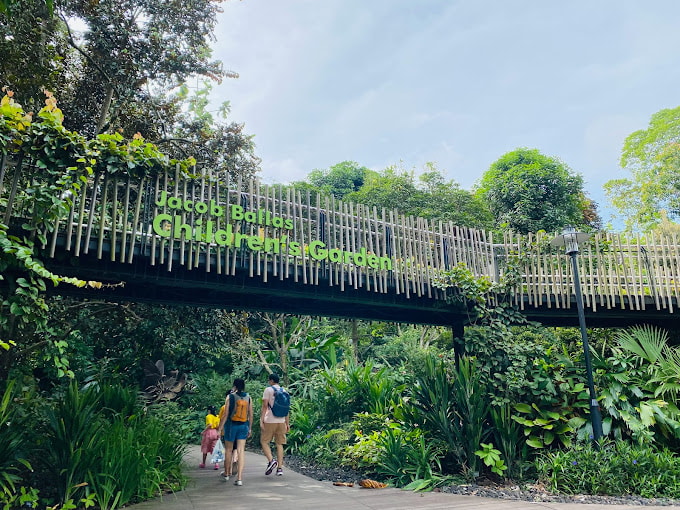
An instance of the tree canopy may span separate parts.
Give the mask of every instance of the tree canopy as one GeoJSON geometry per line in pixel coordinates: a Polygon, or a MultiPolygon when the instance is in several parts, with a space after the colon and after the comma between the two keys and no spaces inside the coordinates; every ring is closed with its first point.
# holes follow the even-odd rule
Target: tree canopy
{"type": "Polygon", "coordinates": [[[605,184],[605,190],[612,204],[624,218],[628,229],[646,231],[654,227],[663,221],[662,210],[672,217],[677,215],[680,210],[680,106],[673,109],[664,109],[652,115],[647,129],[638,130],[628,136],[623,145],[620,163],[621,167],[630,173],[630,177],[611,180],[605,184]]]}
{"type": "Polygon", "coordinates": [[[568,225],[579,227],[595,227],[599,222],[594,203],[584,194],[582,177],[576,174],[565,164],[558,159],[541,154],[537,149],[519,148],[502,156],[484,173],[477,186],[476,196],[485,201],[490,208],[494,218],[494,226],[499,229],[509,229],[524,234],[541,230],[550,231],[557,231],[568,225]]]}
{"type": "Polygon", "coordinates": [[[95,2],[63,0],[52,6],[51,2],[25,2],[20,9],[15,1],[4,2],[0,8],[0,85],[12,91],[27,111],[40,111],[44,97],[43,89],[55,94],[65,115],[64,126],[89,138],[102,133],[120,133],[128,139],[138,133],[150,142],[161,145],[167,155],[179,158],[193,157],[214,171],[251,177],[258,171],[260,161],[255,154],[252,136],[245,134],[244,125],[226,121],[229,107],[222,107],[223,119],[217,119],[207,110],[209,83],[238,75],[224,70],[221,62],[212,58],[210,48],[222,0],[196,0],[189,4],[159,0],[102,0],[95,2]],[[185,84],[190,80],[199,84],[192,96],[185,84]]]}
{"type": "Polygon", "coordinates": [[[375,175],[375,172],[353,161],[344,161],[325,169],[317,169],[313,170],[308,174],[306,182],[312,185],[317,191],[334,196],[335,198],[342,199],[349,194],[358,191],[364,185],[369,175],[375,175]]]}
{"type": "Polygon", "coordinates": [[[417,178],[414,170],[410,171],[396,165],[392,165],[379,172],[373,171],[354,162],[346,161],[333,166],[326,170],[313,170],[308,176],[306,181],[295,183],[296,187],[303,188],[310,186],[315,190],[328,193],[340,198],[376,208],[394,209],[405,215],[419,216],[431,220],[450,221],[457,225],[478,228],[489,228],[491,218],[488,208],[470,192],[464,190],[453,180],[446,181],[439,169],[432,163],[427,163],[421,174],[417,178]]]}

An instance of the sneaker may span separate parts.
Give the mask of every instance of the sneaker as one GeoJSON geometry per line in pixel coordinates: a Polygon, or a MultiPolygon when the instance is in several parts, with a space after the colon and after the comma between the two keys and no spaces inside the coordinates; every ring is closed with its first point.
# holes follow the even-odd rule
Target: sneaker
{"type": "Polygon", "coordinates": [[[199,468],[203,469],[204,467],[205,469],[205,465],[204,463],[200,463],[199,466],[199,468]]]}
{"type": "Polygon", "coordinates": [[[282,468],[278,467],[276,472],[276,476],[282,476],[283,474],[283,472],[282,468]]]}
{"type": "Polygon", "coordinates": [[[268,464],[266,469],[265,471],[265,475],[270,475],[275,468],[277,467],[278,463],[276,459],[272,459],[268,464]]]}
{"type": "Polygon", "coordinates": [[[236,486],[242,486],[243,484],[242,480],[239,479],[234,482],[235,487],[236,486]]]}
{"type": "Polygon", "coordinates": [[[224,472],[223,472],[221,473],[220,474],[220,478],[225,482],[229,480],[230,479],[230,475],[229,475],[224,472]]]}
{"type": "Polygon", "coordinates": [[[219,468],[217,464],[214,465],[214,470],[218,470],[219,468]]]}

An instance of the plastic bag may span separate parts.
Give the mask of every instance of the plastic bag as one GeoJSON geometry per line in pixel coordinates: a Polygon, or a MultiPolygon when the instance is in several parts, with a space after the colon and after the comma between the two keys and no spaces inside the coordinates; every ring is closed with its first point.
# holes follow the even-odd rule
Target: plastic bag
{"type": "Polygon", "coordinates": [[[212,464],[218,464],[224,461],[224,447],[222,441],[218,439],[215,444],[212,454],[212,464]]]}

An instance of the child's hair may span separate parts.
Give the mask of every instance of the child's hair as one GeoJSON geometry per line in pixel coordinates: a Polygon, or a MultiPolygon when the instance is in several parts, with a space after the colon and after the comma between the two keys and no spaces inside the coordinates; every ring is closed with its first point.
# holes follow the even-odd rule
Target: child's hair
{"type": "Polygon", "coordinates": [[[211,405],[207,407],[207,411],[209,414],[216,415],[216,410],[215,406],[211,405]]]}

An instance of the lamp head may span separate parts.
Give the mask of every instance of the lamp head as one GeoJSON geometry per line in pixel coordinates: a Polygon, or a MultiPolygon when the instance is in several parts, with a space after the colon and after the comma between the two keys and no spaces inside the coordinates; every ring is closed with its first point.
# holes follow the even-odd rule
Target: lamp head
{"type": "Polygon", "coordinates": [[[565,250],[568,255],[579,253],[579,243],[586,241],[590,236],[590,234],[579,232],[578,233],[574,227],[566,227],[561,235],[559,235],[552,240],[550,244],[553,246],[564,246],[565,250]]]}

